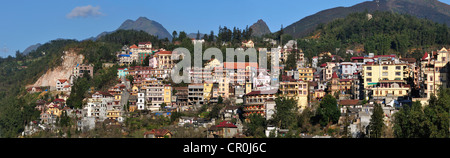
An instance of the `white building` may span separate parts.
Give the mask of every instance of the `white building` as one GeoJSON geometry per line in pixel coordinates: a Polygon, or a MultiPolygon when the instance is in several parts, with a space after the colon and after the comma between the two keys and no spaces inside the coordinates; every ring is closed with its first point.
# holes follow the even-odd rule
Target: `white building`
{"type": "Polygon", "coordinates": [[[145,110],[145,94],[144,92],[140,92],[139,94],[138,92],[138,97],[136,105],[137,105],[137,109],[140,110],[145,110]]]}
{"type": "Polygon", "coordinates": [[[342,79],[352,79],[353,75],[353,74],[357,72],[357,65],[356,63],[348,62],[342,62],[341,64],[340,62],[339,68],[340,66],[341,75],[342,79]]]}
{"type": "Polygon", "coordinates": [[[88,98],[88,102],[86,107],[85,105],[85,109],[87,110],[86,116],[89,117],[94,117],[96,121],[100,121],[101,122],[107,119],[107,106],[108,106],[112,105],[114,100],[114,96],[110,94],[111,93],[97,91],[97,92],[92,95],[92,98],[88,98]]]}
{"type": "Polygon", "coordinates": [[[70,84],[68,80],[66,79],[58,79],[56,82],[56,87],[57,91],[63,91],[70,92],[71,90],[70,84]]]}

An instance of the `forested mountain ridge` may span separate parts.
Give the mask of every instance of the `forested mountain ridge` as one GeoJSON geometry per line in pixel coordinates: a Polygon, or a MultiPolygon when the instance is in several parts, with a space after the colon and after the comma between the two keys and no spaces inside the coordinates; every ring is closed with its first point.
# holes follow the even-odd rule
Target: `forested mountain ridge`
{"type": "Polygon", "coordinates": [[[334,20],[338,18],[343,18],[352,13],[362,12],[366,11],[370,12],[379,11],[385,11],[403,14],[406,14],[420,18],[428,19],[442,24],[447,24],[447,26],[450,26],[450,5],[441,2],[437,0],[374,0],[360,3],[350,7],[338,7],[324,10],[312,15],[305,17],[294,23],[284,28],[284,33],[289,34],[295,38],[304,37],[308,35],[320,24],[325,24],[334,20]]]}
{"type": "Polygon", "coordinates": [[[446,24],[442,24],[419,18],[412,16],[389,12],[379,12],[370,13],[366,12],[349,14],[346,18],[337,19],[327,24],[323,24],[318,26],[312,35],[298,40],[298,45],[310,58],[314,53],[321,52],[328,52],[337,53],[341,55],[348,49],[359,49],[365,53],[386,54],[396,54],[403,57],[411,55],[415,57],[423,55],[423,50],[428,51],[434,50],[450,45],[450,29],[446,24]],[[335,48],[340,48],[338,52],[335,48]]]}

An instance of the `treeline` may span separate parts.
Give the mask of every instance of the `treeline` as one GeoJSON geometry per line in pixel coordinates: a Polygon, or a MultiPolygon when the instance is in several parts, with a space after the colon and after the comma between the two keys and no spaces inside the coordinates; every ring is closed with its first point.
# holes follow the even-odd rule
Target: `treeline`
{"type": "Polygon", "coordinates": [[[322,24],[318,26],[311,36],[298,40],[298,46],[303,49],[307,57],[312,57],[315,53],[322,52],[328,52],[342,54],[347,49],[362,49],[366,53],[375,53],[376,55],[391,54],[401,55],[403,57],[411,55],[417,58],[424,54],[418,51],[426,49],[433,49],[444,46],[450,45],[450,29],[446,25],[433,22],[429,20],[417,18],[409,15],[387,12],[376,12],[371,13],[365,12],[349,14],[346,18],[335,20],[327,24],[322,24]],[[340,47],[340,51],[335,49],[340,47]]]}

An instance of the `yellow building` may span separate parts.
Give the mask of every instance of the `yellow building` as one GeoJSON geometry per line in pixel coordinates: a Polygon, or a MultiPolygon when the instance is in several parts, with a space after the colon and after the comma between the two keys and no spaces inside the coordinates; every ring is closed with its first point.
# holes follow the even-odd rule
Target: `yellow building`
{"type": "Polygon", "coordinates": [[[443,48],[441,50],[435,51],[434,51],[430,54],[426,53],[421,62],[421,76],[423,80],[424,87],[420,87],[423,89],[424,93],[426,96],[426,98],[430,98],[431,94],[437,94],[438,90],[441,86],[445,87],[449,87],[448,80],[449,67],[450,67],[449,63],[450,61],[450,53],[447,49],[443,48]]]}
{"type": "Polygon", "coordinates": [[[59,107],[59,106],[52,103],[51,104],[50,106],[49,104],[47,111],[45,111],[49,114],[56,115],[54,116],[60,117],[62,113],[62,111],[59,107]]]}
{"type": "Polygon", "coordinates": [[[166,105],[171,105],[172,97],[172,87],[169,85],[165,85],[164,88],[164,103],[166,103],[166,105]]]}
{"type": "Polygon", "coordinates": [[[138,95],[136,94],[140,91],[139,90],[138,86],[134,85],[132,88],[131,96],[132,95],[138,95]]]}
{"type": "Polygon", "coordinates": [[[246,94],[251,92],[252,90],[252,83],[250,82],[246,82],[245,93],[246,94]]]}
{"type": "Polygon", "coordinates": [[[213,82],[205,81],[203,88],[203,98],[205,101],[209,101],[210,100],[212,95],[210,94],[212,94],[213,82]]]}
{"type": "Polygon", "coordinates": [[[376,85],[376,87],[371,88],[373,91],[373,95],[374,99],[384,99],[384,98],[389,96],[390,97],[398,98],[399,97],[407,96],[410,91],[410,85],[407,85],[405,81],[393,80],[383,80],[378,83],[380,84],[376,85]]]}
{"type": "Polygon", "coordinates": [[[299,79],[300,79],[304,81],[313,81],[313,72],[314,74],[313,68],[298,68],[299,75],[299,79]]]}
{"type": "Polygon", "coordinates": [[[298,104],[297,106],[301,109],[305,109],[308,105],[308,83],[303,81],[298,81],[296,82],[280,82],[280,89],[279,89],[283,97],[284,96],[289,98],[293,98],[292,97],[297,100],[298,104]]]}
{"type": "Polygon", "coordinates": [[[118,120],[119,116],[120,118],[121,116],[120,110],[108,110],[107,113],[107,118],[109,119],[118,120]]]}
{"type": "Polygon", "coordinates": [[[386,64],[378,65],[380,64],[369,63],[371,64],[367,64],[363,65],[363,75],[362,73],[364,80],[364,88],[367,89],[368,87],[372,87],[378,83],[382,80],[390,80],[403,81],[404,79],[404,68],[408,65],[404,64],[386,64]]]}

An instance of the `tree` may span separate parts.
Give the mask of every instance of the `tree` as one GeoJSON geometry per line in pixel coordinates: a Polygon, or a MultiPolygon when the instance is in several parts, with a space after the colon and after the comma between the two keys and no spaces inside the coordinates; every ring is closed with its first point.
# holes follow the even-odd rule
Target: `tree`
{"type": "Polygon", "coordinates": [[[266,119],[260,115],[258,114],[252,114],[248,116],[249,121],[250,120],[247,124],[246,122],[247,131],[246,129],[246,135],[251,136],[259,137],[260,138],[265,137],[264,130],[265,132],[266,124],[266,119]]]}
{"type": "Polygon", "coordinates": [[[316,114],[314,117],[315,122],[320,124],[321,126],[325,126],[330,123],[332,123],[334,124],[338,122],[340,115],[340,110],[339,110],[337,105],[337,101],[334,97],[329,94],[327,94],[320,103],[319,107],[316,112],[316,114]]]}
{"type": "Polygon", "coordinates": [[[425,129],[426,129],[426,123],[427,125],[426,119],[424,116],[420,102],[415,102],[411,105],[413,106],[405,105],[404,105],[398,112],[394,114],[394,136],[398,138],[423,138],[428,137],[428,135],[425,129]]]}
{"type": "Polygon", "coordinates": [[[200,40],[200,34],[199,29],[196,36],[196,40],[200,40]]]}
{"type": "Polygon", "coordinates": [[[288,129],[292,128],[296,126],[296,118],[298,111],[297,101],[295,99],[291,98],[281,98],[279,97],[275,99],[276,106],[275,107],[275,112],[271,121],[274,125],[280,128],[287,129],[288,129]]]}
{"type": "Polygon", "coordinates": [[[218,99],[218,103],[221,104],[223,103],[223,97],[219,95],[218,99]]]}
{"type": "Polygon", "coordinates": [[[369,127],[370,133],[370,137],[373,138],[380,138],[383,132],[383,129],[385,126],[383,118],[384,118],[384,113],[382,108],[380,104],[375,104],[373,113],[371,116],[369,127]]]}
{"type": "Polygon", "coordinates": [[[142,66],[149,66],[150,55],[147,55],[142,63],[142,66]]]}
{"type": "Polygon", "coordinates": [[[186,33],[183,31],[182,30],[179,34],[179,36],[178,40],[182,41],[186,38],[188,38],[186,33]]]}
{"type": "Polygon", "coordinates": [[[177,31],[173,31],[172,36],[173,37],[172,42],[176,41],[177,39],[177,35],[178,35],[177,31]]]}
{"type": "Polygon", "coordinates": [[[429,137],[434,138],[449,138],[450,134],[448,130],[449,129],[450,105],[450,89],[448,88],[440,88],[439,92],[438,93],[438,98],[434,97],[434,95],[430,98],[429,103],[429,105],[424,108],[424,114],[427,118],[427,129],[429,129],[429,137]]]}

